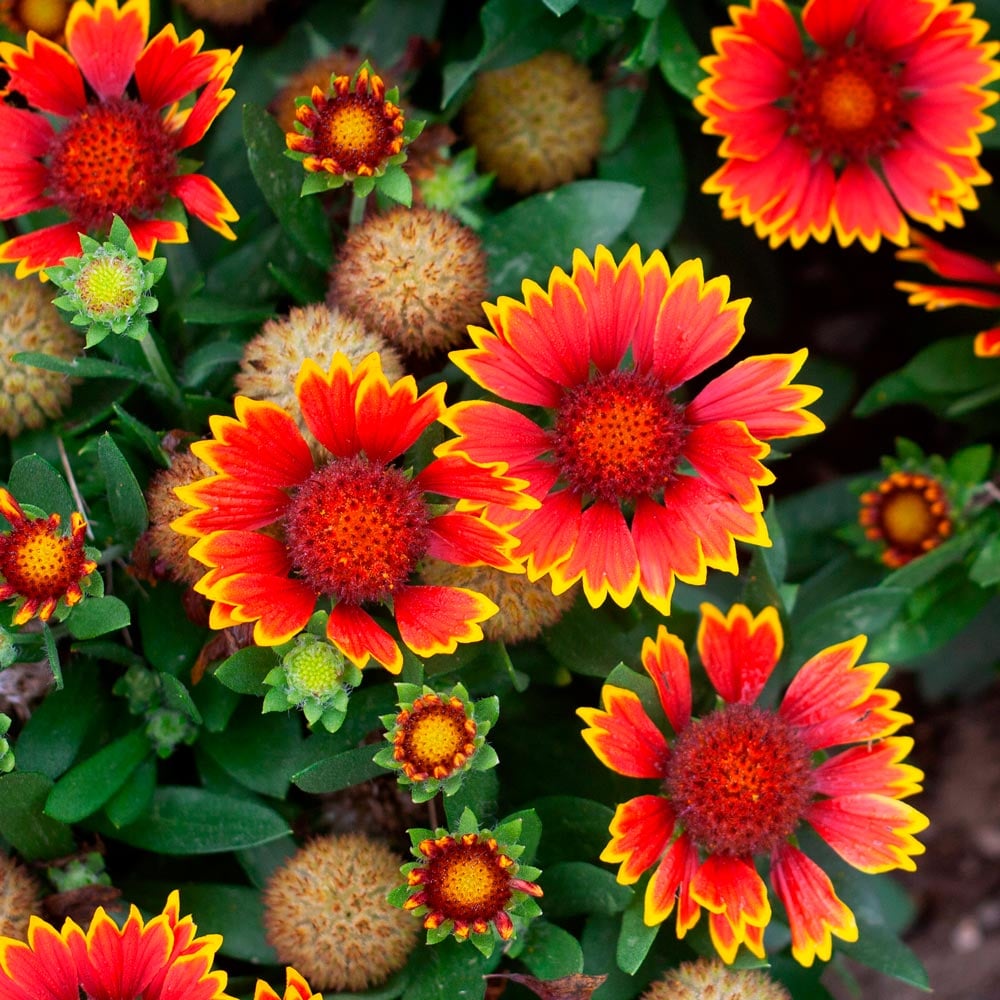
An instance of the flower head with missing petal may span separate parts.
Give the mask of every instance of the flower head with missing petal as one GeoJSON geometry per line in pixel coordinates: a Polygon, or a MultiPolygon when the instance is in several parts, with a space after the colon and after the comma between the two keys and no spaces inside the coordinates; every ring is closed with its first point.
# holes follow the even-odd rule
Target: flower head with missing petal
{"type": "Polygon", "coordinates": [[[277,647],[305,629],[319,601],[331,603],[325,636],[360,669],[372,657],[392,672],[401,670],[404,656],[395,638],[372,615],[389,616],[407,647],[421,657],[454,650],[459,642],[476,642],[483,636],[479,624],[497,610],[483,595],[464,588],[414,585],[409,581],[425,555],[461,564],[484,564],[519,572],[520,566],[508,555],[514,539],[478,514],[448,509],[433,497],[451,497],[524,509],[535,505],[523,492],[524,482],[507,476],[501,463],[473,463],[459,457],[439,457],[412,474],[396,463],[445,412],[443,382],[418,395],[412,376],[389,383],[374,352],[355,368],[339,351],[327,372],[308,359],[296,379],[296,396],[304,421],[323,450],[318,462],[290,413],[272,403],[236,397],[236,418],[212,417],[213,439],[193,444],[191,450],[217,474],[176,491],[194,509],[173,522],[175,530],[198,539],[189,554],[209,568],[195,588],[214,602],[210,623],[215,628],[253,621],[255,642],[277,647]]]}
{"type": "Polygon", "coordinates": [[[15,600],[20,602],[12,620],[14,625],[23,625],[36,615],[44,623],[51,618],[61,602],[68,609],[83,599],[82,585],[98,565],[85,549],[86,522],[79,512],[72,512],[69,535],[59,532],[60,515],[28,516],[8,490],[0,488],[0,512],[10,525],[10,531],[0,533],[0,600],[15,600]]]}
{"type": "Polygon", "coordinates": [[[831,958],[832,936],[854,942],[858,933],[853,913],[837,895],[829,876],[799,847],[796,831],[806,823],[849,864],[867,873],[916,868],[912,858],[925,850],[914,836],[927,826],[927,818],[901,800],[919,791],[923,773],[904,761],[914,741],[893,734],[912,719],[896,709],[899,694],[876,686],[889,666],[857,663],[866,642],[862,635],[819,651],[798,670],[776,711],[756,702],[781,655],[783,638],[776,609],[768,608],[755,617],[744,605],[734,605],[726,615],[703,603],[697,645],[702,664],[718,696],[718,707],[700,718],[692,718],[692,677],[684,644],[663,627],[642,645],[642,659],[672,732],[664,733],[650,718],[634,690],[605,684],[602,709],[582,708],[577,711],[588,725],[582,736],[604,765],[623,775],[659,781],[659,791],[638,796],[617,807],[602,860],[619,864],[618,882],[632,885],[650,868],[643,919],[652,927],[677,910],[677,933],[683,937],[707,910],[710,936],[723,961],[732,962],[742,944],[763,959],[763,933],[772,916],[767,887],[756,866],[757,856],[770,857],[770,883],[788,912],[793,956],[804,965],[831,958]]]}
{"type": "Polygon", "coordinates": [[[391,744],[374,755],[375,762],[396,771],[399,784],[410,786],[413,802],[427,801],[440,792],[448,796],[457,791],[468,772],[488,770],[498,762],[496,754],[484,739],[499,715],[499,699],[495,696],[472,702],[464,685],[458,684],[447,694],[439,694],[429,687],[410,684],[396,684],[400,713],[381,717],[387,731],[384,738],[391,744]]]}
{"type": "Polygon", "coordinates": [[[446,453],[466,456],[477,462],[508,462],[511,473],[527,480],[540,506],[511,527],[531,581],[549,575],[554,593],[564,593],[579,580],[592,607],[610,599],[627,608],[637,593],[667,614],[675,579],[704,584],[708,567],[737,572],[735,540],[769,545],[760,488],[775,479],[761,461],[770,451],[766,440],[815,433],[824,425],[805,408],[821,394],[818,388],[793,383],[807,352],[749,357],[711,380],[690,401],[680,395],[681,387],[727,356],[742,338],[747,300],[729,301],[728,278],[704,279],[700,260],[687,261],[672,271],[658,250],[645,263],[635,245],[618,264],[606,248],[598,247],[593,262],[577,249],[571,276],[558,267],[552,273],[547,291],[527,280],[522,286],[524,302],[505,297],[484,307],[492,329],[469,327],[475,348],[451,352],[451,359],[480,386],[519,406],[518,410],[488,401],[463,401],[452,408],[445,421],[460,436],[442,446],[446,453]]]}
{"type": "Polygon", "coordinates": [[[218,187],[204,175],[186,172],[178,153],[201,139],[235,93],[225,88],[240,51],[202,50],[203,34],[199,31],[181,42],[170,24],[149,41],[149,0],[94,0],[93,4],[81,0],[73,5],[66,26],[66,49],[32,33],[24,48],[8,42],[0,42],[0,67],[8,76],[3,95],[16,95],[28,107],[0,103],[0,127],[8,138],[0,162],[10,180],[0,196],[0,216],[5,219],[46,208],[59,209],[67,220],[10,238],[0,248],[0,262],[16,262],[18,278],[55,264],[79,252],[79,232],[107,233],[115,213],[124,220],[143,258],[151,257],[157,241],[177,243],[187,241],[186,224],[177,220],[178,204],[226,238],[236,238],[228,224],[239,217],[218,187]]]}
{"type": "Polygon", "coordinates": [[[516,932],[514,919],[529,920],[541,912],[533,897],[542,897],[542,889],[533,881],[541,871],[517,862],[524,850],[517,842],[523,822],[519,819],[501,824],[493,830],[480,830],[475,816],[466,808],[455,831],[414,829],[409,831],[417,860],[402,867],[407,883],[390,893],[389,901],[422,917],[429,945],[453,935],[458,941],[470,940],[485,955],[490,956],[498,939],[502,942],[512,939],[516,932]]]}
{"type": "Polygon", "coordinates": [[[808,0],[800,14],[783,0],[752,0],[750,6],[730,6],[733,24],[713,29],[714,53],[700,62],[707,74],[694,105],[705,117],[703,132],[722,137],[719,153],[725,162],[703,185],[704,192],[719,195],[724,218],[738,219],[775,247],[789,240],[797,249],[812,238],[824,243],[833,232],[844,247],[856,240],[874,252],[883,237],[905,247],[910,239],[907,217],[939,229],[963,223],[962,212],[979,206],[974,188],[991,180],[978,161],[982,148],[979,136],[994,124],[984,111],[998,96],[986,86],[1000,75],[996,42],[983,42],[989,24],[975,18],[972,4],[933,0],[808,0]]]}

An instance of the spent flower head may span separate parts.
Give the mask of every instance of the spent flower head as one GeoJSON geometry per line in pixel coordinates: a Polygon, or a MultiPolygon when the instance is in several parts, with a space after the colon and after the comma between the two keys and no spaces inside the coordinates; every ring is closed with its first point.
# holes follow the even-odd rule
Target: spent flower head
{"type": "Polygon", "coordinates": [[[346,717],[350,692],[362,682],[362,673],[343,653],[329,642],[324,636],[328,615],[318,612],[312,618],[306,630],[275,649],[282,662],[265,676],[264,683],[271,686],[264,700],[263,712],[284,711],[290,708],[300,708],[310,726],[318,722],[331,734],[341,728],[346,717]]]}
{"type": "Polygon", "coordinates": [[[111,334],[126,336],[139,341],[148,333],[148,315],[156,310],[159,302],[149,291],[164,274],[167,264],[165,257],[144,261],[138,256],[138,247],[123,220],[115,214],[108,240],[102,243],[80,233],[81,256],[64,258],[62,266],[47,267],[44,274],[64,292],[53,303],[68,314],[73,325],[86,328],[86,347],[93,347],[111,334]]]}
{"type": "Polygon", "coordinates": [[[496,695],[473,702],[464,686],[458,683],[447,694],[439,694],[429,687],[405,683],[397,683],[399,714],[380,717],[387,730],[385,737],[390,745],[381,749],[374,757],[376,763],[396,771],[399,784],[411,787],[413,802],[426,802],[440,792],[446,795],[454,794],[470,771],[485,771],[495,766],[498,761],[495,751],[485,744],[485,737],[499,715],[499,700],[496,695]]]}

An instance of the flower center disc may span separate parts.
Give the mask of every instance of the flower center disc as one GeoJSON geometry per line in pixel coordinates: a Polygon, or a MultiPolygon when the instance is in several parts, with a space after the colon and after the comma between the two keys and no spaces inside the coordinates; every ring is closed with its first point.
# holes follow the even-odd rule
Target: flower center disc
{"type": "Polygon", "coordinates": [[[696,844],[708,852],[741,858],[767,852],[795,830],[811,798],[809,752],[795,731],[775,714],[750,705],[728,705],[691,724],[680,735],[672,749],[664,784],[684,827],[696,844]]]}
{"type": "Polygon", "coordinates": [[[359,457],[336,460],[316,471],[295,493],[284,521],[287,543],[293,566],[317,593],[327,594],[349,604],[386,600],[404,584],[428,546],[428,517],[421,492],[399,470],[370,463],[359,457]]]}
{"type": "Polygon", "coordinates": [[[124,218],[153,213],[162,206],[176,171],[175,147],[171,138],[165,131],[159,114],[151,107],[128,99],[120,98],[103,103],[90,104],[56,137],[50,150],[50,173],[53,196],[74,219],[88,229],[107,228],[114,213],[124,218]]]}
{"type": "Polygon", "coordinates": [[[897,77],[881,56],[860,45],[840,51],[820,55],[804,67],[794,86],[791,115],[796,130],[806,146],[830,157],[851,161],[861,161],[882,151],[892,143],[904,126],[903,102],[897,77]]]}
{"type": "Polygon", "coordinates": [[[471,844],[455,843],[453,847],[431,859],[427,867],[426,889],[429,908],[442,913],[445,918],[470,923],[490,920],[507,905],[511,898],[510,877],[500,862],[500,855],[486,843],[476,842],[471,844]]]}
{"type": "Polygon", "coordinates": [[[47,518],[28,521],[0,540],[0,570],[7,584],[26,599],[43,601],[64,595],[70,587],[80,581],[86,560],[82,544],[71,536],[57,536],[47,518]]]}
{"type": "Polygon", "coordinates": [[[319,158],[332,158],[345,173],[357,173],[361,167],[373,170],[394,153],[390,147],[397,135],[384,111],[384,103],[371,95],[350,93],[333,99],[320,112],[320,125],[313,131],[317,139],[326,139],[316,154],[319,158]]]}
{"type": "Polygon", "coordinates": [[[424,780],[428,777],[444,778],[463,765],[468,757],[474,752],[475,722],[467,717],[464,706],[456,699],[445,703],[435,696],[426,696],[414,703],[413,709],[403,721],[396,742],[396,759],[401,762],[410,780],[424,780]]]}
{"type": "Polygon", "coordinates": [[[562,476],[573,490],[609,501],[632,500],[653,494],[664,487],[674,472],[681,452],[684,424],[681,410],[658,383],[637,373],[615,370],[568,390],[560,404],[552,432],[553,450],[562,476]]]}
{"type": "Polygon", "coordinates": [[[937,520],[932,513],[928,502],[920,491],[912,489],[904,489],[891,493],[883,498],[881,510],[881,523],[885,538],[888,543],[900,548],[914,548],[919,550],[923,541],[936,535],[937,520]]]}

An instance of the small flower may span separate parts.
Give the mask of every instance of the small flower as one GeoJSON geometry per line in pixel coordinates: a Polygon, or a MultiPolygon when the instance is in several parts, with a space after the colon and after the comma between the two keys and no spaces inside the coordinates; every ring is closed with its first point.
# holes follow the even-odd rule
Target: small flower
{"type": "Polygon", "coordinates": [[[425,358],[467,341],[466,327],[481,318],[481,304],[488,291],[487,258],[479,236],[446,213],[426,208],[409,209],[397,207],[384,214],[372,216],[348,233],[330,277],[328,300],[357,315],[368,329],[380,333],[404,353],[425,358]]]}
{"type": "Polygon", "coordinates": [[[484,171],[495,174],[499,184],[523,194],[549,190],[590,172],[606,130],[603,89],[593,81],[587,68],[563,52],[547,51],[514,66],[478,73],[472,92],[462,111],[466,135],[475,148],[484,171]]]}
{"type": "Polygon", "coordinates": [[[723,138],[719,152],[725,164],[703,184],[702,191],[719,196],[723,216],[750,226],[774,248],[788,240],[797,249],[813,238],[824,243],[834,231],[842,247],[857,239],[872,252],[884,237],[904,247],[911,239],[907,216],[939,230],[947,224],[962,226],[962,212],[979,206],[974,188],[991,180],[979,162],[981,133],[994,126],[984,111],[998,96],[986,86],[1000,75],[996,42],[982,42],[990,25],[973,17],[973,5],[942,0],[852,0],[809,0],[800,13],[781,0],[757,0],[750,7],[730,6],[733,25],[713,29],[714,54],[700,61],[707,73],[694,107],[706,117],[701,130],[723,138]]]}
{"type": "Polygon", "coordinates": [[[112,333],[140,341],[148,331],[148,315],[156,310],[159,301],[150,294],[150,289],[165,274],[166,258],[158,258],[145,262],[139,258],[136,244],[121,218],[115,214],[110,231],[110,239],[102,244],[80,233],[82,256],[64,258],[62,265],[45,268],[45,276],[64,292],[52,303],[71,316],[73,325],[87,328],[86,348],[93,347],[112,333]]]}
{"type": "Polygon", "coordinates": [[[264,697],[263,713],[300,708],[310,726],[319,721],[328,732],[337,732],[346,717],[350,693],[362,680],[361,671],[318,633],[325,631],[325,615],[315,615],[307,628],[317,630],[304,632],[275,649],[283,662],[265,676],[264,683],[274,688],[264,697]]]}
{"type": "Polygon", "coordinates": [[[677,908],[677,935],[683,937],[707,910],[711,940],[724,962],[732,963],[741,944],[763,959],[763,935],[772,915],[766,886],[756,868],[756,856],[770,856],[770,883],[787,910],[794,959],[806,966],[832,956],[832,936],[855,942],[859,933],[852,910],[839,899],[827,874],[798,847],[795,833],[805,821],[845,862],[866,873],[916,869],[912,857],[925,851],[914,835],[928,826],[927,817],[900,800],[918,792],[924,774],[904,761],[914,741],[892,735],[912,718],[896,710],[899,694],[876,686],[889,665],[857,663],[867,640],[862,635],[819,651],[798,670],[776,711],[756,703],[782,652],[783,637],[776,609],[767,608],[754,618],[746,606],[735,604],[726,616],[708,603],[702,604],[697,646],[705,670],[719,697],[717,708],[693,720],[691,671],[683,643],[663,627],[642,645],[642,664],[654,684],[672,733],[668,736],[650,719],[634,691],[606,684],[602,693],[603,709],[581,708],[578,713],[588,725],[582,736],[600,760],[613,771],[630,777],[657,780],[658,788],[619,805],[610,826],[611,839],[600,859],[620,864],[617,881],[628,886],[653,869],[645,894],[644,920],[650,927],[663,921],[677,908]]]}
{"type": "Polygon", "coordinates": [[[106,233],[116,214],[124,220],[143,258],[151,257],[157,241],[176,243],[187,241],[186,223],[177,219],[177,203],[227,239],[236,238],[228,224],[239,216],[214,182],[184,165],[179,152],[201,139],[235,93],[225,87],[240,53],[223,50],[201,51],[202,33],[180,41],[173,25],[167,25],[149,43],[149,0],[98,0],[73,4],[66,26],[66,49],[30,34],[25,47],[0,42],[0,68],[8,75],[4,95],[16,95],[21,105],[0,104],[0,125],[6,138],[0,166],[9,180],[0,194],[0,216],[5,219],[46,208],[58,209],[66,220],[13,237],[0,246],[0,262],[17,263],[18,278],[56,264],[78,253],[80,232],[106,233]]]}
{"type": "Polygon", "coordinates": [[[147,922],[133,905],[124,926],[119,928],[102,907],[98,908],[86,930],[69,918],[60,930],[36,917],[30,921],[26,942],[0,937],[0,997],[23,997],[25,985],[46,984],[44,996],[65,998],[81,996],[125,1000],[142,996],[143,1000],[166,1000],[182,996],[186,1000],[231,1000],[225,992],[226,972],[212,971],[215,955],[223,940],[217,935],[195,937],[197,929],[190,916],[180,918],[178,892],[171,892],[163,912],[147,922]]]}
{"type": "Polygon", "coordinates": [[[596,608],[609,598],[626,608],[638,593],[662,613],[668,613],[675,579],[704,584],[708,567],[737,572],[735,540],[769,545],[760,489],[775,479],[761,461],[770,452],[766,440],[816,433],[824,425],[806,409],[821,391],[792,381],[806,359],[806,351],[746,358],[708,382],[690,399],[681,387],[727,356],[743,336],[747,299],[729,302],[729,278],[704,279],[700,260],[685,261],[672,272],[659,250],[644,263],[635,245],[618,264],[602,245],[592,261],[577,249],[571,275],[556,267],[546,291],[530,280],[522,284],[524,303],[507,297],[483,306],[492,329],[469,327],[474,348],[451,352],[451,360],[478,384],[519,409],[488,401],[462,401],[450,409],[445,422],[459,436],[441,446],[443,452],[485,463],[507,462],[510,474],[525,479],[540,506],[509,527],[530,581],[549,576],[554,593],[564,593],[580,580],[588,602],[596,608]]]}
{"type": "Polygon", "coordinates": [[[223,27],[247,26],[265,10],[270,0],[178,0],[181,6],[187,10],[193,17],[223,27]]]}
{"type": "Polygon", "coordinates": [[[423,925],[427,930],[427,944],[434,944],[451,935],[460,941],[469,940],[485,955],[491,955],[497,939],[507,941],[516,936],[514,918],[527,921],[542,912],[532,898],[542,896],[542,889],[533,881],[541,873],[538,869],[518,863],[517,859],[525,849],[516,843],[521,831],[521,819],[505,823],[493,830],[480,830],[475,816],[466,808],[455,832],[411,829],[412,853],[419,859],[401,867],[407,883],[390,893],[390,902],[423,917],[423,925]]]}
{"type": "Polygon", "coordinates": [[[63,374],[14,361],[14,356],[23,353],[40,353],[66,361],[76,359],[82,346],[82,338],[65,322],[51,304],[51,298],[39,283],[18,280],[9,274],[0,272],[0,433],[15,439],[23,430],[40,428],[48,420],[59,417],[70,401],[74,380],[63,374]]]}
{"type": "Polygon", "coordinates": [[[400,713],[381,717],[387,729],[385,737],[390,744],[375,755],[374,762],[397,771],[398,784],[412,786],[412,799],[417,803],[427,801],[440,792],[448,796],[457,791],[468,771],[484,771],[496,765],[497,755],[485,742],[485,737],[496,721],[499,711],[499,699],[495,696],[471,702],[465,686],[458,684],[447,694],[438,694],[431,687],[409,684],[396,684],[400,713]]]}
{"type": "Polygon", "coordinates": [[[949,502],[944,485],[934,477],[914,472],[894,471],[875,488],[862,493],[860,500],[859,522],[868,540],[879,544],[881,561],[888,567],[897,568],[937,547],[951,535],[954,529],[949,502]]]}
{"type": "Polygon", "coordinates": [[[68,536],[57,532],[62,519],[57,515],[28,517],[9,491],[0,488],[0,512],[10,524],[11,530],[0,535],[0,600],[14,599],[21,602],[12,619],[13,625],[23,625],[35,616],[45,623],[51,618],[61,601],[67,609],[76,604],[84,597],[81,585],[97,566],[96,561],[88,556],[84,543],[86,523],[81,514],[74,512],[71,517],[71,531],[68,536]]]}
{"type": "MultiPolygon", "coordinates": [[[[352,181],[357,196],[366,196],[376,187],[376,180],[390,176],[405,183],[407,204],[409,197],[409,183],[400,167],[406,158],[404,146],[415,138],[423,127],[423,122],[407,122],[398,102],[398,88],[386,91],[382,78],[372,73],[370,65],[365,61],[352,78],[345,75],[332,77],[328,93],[314,85],[309,98],[302,97],[296,100],[296,131],[286,133],[287,154],[301,161],[305,171],[320,177],[304,182],[302,195],[335,188],[352,181]]],[[[383,180],[378,186],[391,196],[396,191],[383,180]]]]}
{"type": "Polygon", "coordinates": [[[213,439],[193,444],[191,450],[218,474],[176,491],[193,508],[172,525],[182,534],[199,538],[190,553],[209,569],[194,588],[214,602],[210,623],[213,628],[254,621],[254,640],[261,645],[280,646],[305,629],[319,601],[331,601],[326,637],[360,669],[373,657],[393,673],[402,669],[403,654],[395,638],[372,616],[384,609],[395,623],[404,644],[421,657],[455,650],[457,643],[481,640],[480,625],[497,607],[480,594],[459,588],[416,586],[409,581],[425,555],[460,563],[494,565],[517,573],[519,566],[509,558],[510,535],[475,514],[448,510],[427,494],[519,507],[534,503],[521,492],[522,482],[500,475],[499,466],[484,466],[457,459],[436,459],[411,476],[394,464],[444,413],[443,382],[419,395],[410,375],[390,385],[381,371],[378,354],[371,354],[356,368],[339,352],[327,372],[307,359],[295,383],[302,416],[324,453],[317,462],[291,414],[273,404],[235,397],[236,418],[212,417],[213,439]]]}
{"type": "Polygon", "coordinates": [[[313,992],[307,981],[294,968],[286,967],[286,986],[283,996],[278,994],[275,990],[262,980],[257,981],[253,1000],[322,1000],[322,995],[313,992]]]}
{"type": "MultiPolygon", "coordinates": [[[[1000,263],[987,261],[966,253],[950,250],[917,230],[911,233],[913,246],[898,251],[896,255],[899,260],[922,263],[936,275],[959,284],[935,285],[903,281],[894,283],[896,288],[909,294],[908,303],[915,306],[922,306],[929,311],[956,306],[967,306],[985,309],[1000,310],[1000,263]]],[[[975,354],[981,357],[1000,357],[1000,325],[977,333],[974,345],[975,354]]]]}
{"type": "Polygon", "coordinates": [[[282,963],[293,965],[319,990],[362,991],[382,983],[405,965],[419,934],[411,919],[386,902],[386,894],[397,882],[401,857],[387,846],[360,833],[316,837],[276,869],[263,892],[264,924],[268,940],[282,963]]]}
{"type": "Polygon", "coordinates": [[[718,959],[701,959],[685,962],[675,969],[671,969],[649,985],[640,1000],[793,1000],[786,988],[762,970],[750,969],[731,969],[718,959]]]}
{"type": "Polygon", "coordinates": [[[0,0],[0,22],[15,33],[25,35],[31,30],[45,38],[55,41],[61,41],[72,0],[0,0]]]}
{"type": "Polygon", "coordinates": [[[40,916],[39,899],[41,892],[41,887],[37,879],[21,864],[4,852],[0,850],[0,938],[26,939],[30,917],[40,916]]]}
{"type": "Polygon", "coordinates": [[[301,95],[310,93],[317,87],[324,91],[333,77],[345,76],[351,78],[358,69],[362,61],[357,48],[345,47],[327,53],[312,60],[288,78],[280,90],[269,104],[268,109],[277,119],[283,133],[294,133],[297,117],[296,99],[301,95]]]}

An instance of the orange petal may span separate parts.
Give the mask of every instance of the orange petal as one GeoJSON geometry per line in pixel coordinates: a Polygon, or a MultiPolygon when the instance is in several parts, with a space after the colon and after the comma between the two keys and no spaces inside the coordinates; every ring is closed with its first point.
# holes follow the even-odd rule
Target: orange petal
{"type": "Polygon", "coordinates": [[[205,36],[200,29],[181,42],[173,24],[168,24],[148,43],[136,62],[135,69],[136,83],[142,102],[158,110],[193,93],[224,69],[230,53],[226,50],[200,51],[205,36]]]}
{"type": "Polygon", "coordinates": [[[632,799],[618,806],[609,828],[612,838],[599,857],[603,861],[621,865],[616,880],[625,886],[635,883],[641,875],[659,859],[670,842],[675,826],[675,814],[668,800],[660,795],[643,795],[632,799]]]}
{"type": "Polygon", "coordinates": [[[370,364],[360,375],[355,402],[358,437],[362,448],[370,461],[384,463],[393,460],[413,445],[424,431],[442,415],[445,409],[444,399],[446,384],[440,381],[418,397],[416,383],[412,376],[405,376],[390,385],[381,370],[380,364],[370,364]]]}
{"type": "Polygon", "coordinates": [[[834,797],[857,793],[873,794],[900,799],[919,792],[924,775],[920,769],[903,762],[912,749],[914,741],[908,737],[891,737],[873,743],[852,747],[825,760],[813,770],[812,781],[817,792],[825,796],[834,797]]]}
{"type": "Polygon", "coordinates": [[[484,595],[468,589],[442,586],[406,586],[393,595],[395,615],[403,642],[419,656],[426,657],[455,651],[457,644],[480,641],[484,636],[479,624],[497,613],[498,607],[484,595]]]}
{"type": "Polygon", "coordinates": [[[428,524],[430,538],[426,555],[462,566],[488,565],[507,571],[517,572],[521,566],[512,560],[509,553],[514,541],[509,534],[479,517],[468,513],[452,512],[431,519],[428,524]]]}
{"type": "Polygon", "coordinates": [[[982,357],[991,358],[1000,356],[1000,326],[978,333],[975,339],[974,346],[974,351],[977,356],[982,357]]]}
{"type": "Polygon", "coordinates": [[[96,0],[93,6],[86,4],[73,4],[65,25],[66,45],[90,86],[103,101],[121,97],[134,73],[136,62],[148,39],[149,23],[149,0],[129,0],[119,9],[116,0],[96,0]]]}
{"type": "Polygon", "coordinates": [[[363,668],[372,656],[391,673],[398,674],[402,668],[403,662],[402,652],[394,639],[366,612],[358,607],[340,602],[331,610],[326,631],[327,636],[358,668],[363,668]]]}
{"type": "Polygon", "coordinates": [[[70,926],[77,927],[71,921],[60,935],[53,927],[36,916],[30,916],[27,943],[8,937],[0,936],[0,996],[8,1000],[79,1000],[79,987],[75,964],[64,938],[70,926]]]}
{"type": "Polygon", "coordinates": [[[606,710],[583,707],[576,712],[589,726],[581,734],[600,761],[612,770],[629,777],[646,778],[663,778],[670,751],[664,736],[648,717],[638,696],[632,691],[605,684],[602,690],[602,700],[606,710]]]}
{"type": "Polygon", "coordinates": [[[317,596],[309,587],[297,580],[259,573],[246,573],[235,577],[228,577],[212,584],[208,596],[213,600],[232,606],[231,616],[243,622],[255,622],[254,640],[258,645],[275,646],[288,641],[304,629],[315,608],[317,596]]]}
{"type": "Polygon", "coordinates": [[[644,923],[648,926],[654,926],[667,918],[678,903],[678,914],[677,927],[678,937],[682,937],[698,920],[701,910],[697,902],[692,899],[689,891],[690,883],[698,867],[698,854],[687,834],[683,834],[670,844],[647,885],[644,901],[644,923]]]}
{"type": "Polygon", "coordinates": [[[466,501],[499,505],[512,510],[524,510],[537,509],[541,504],[524,491],[531,485],[527,480],[503,474],[504,464],[479,465],[459,454],[451,454],[435,459],[414,477],[413,481],[421,490],[466,501]]]}
{"type": "Polygon", "coordinates": [[[644,668],[655,684],[662,707],[675,733],[679,733],[686,728],[690,720],[692,704],[692,693],[689,661],[682,641],[659,625],[655,641],[648,637],[643,640],[641,657],[644,668]]]}
{"type": "Polygon", "coordinates": [[[228,239],[235,239],[236,235],[227,223],[239,220],[239,214],[217,185],[207,177],[197,173],[178,176],[171,181],[170,192],[180,200],[189,212],[208,226],[228,239]]]}
{"type": "Polygon", "coordinates": [[[581,517],[581,502],[579,497],[568,490],[562,490],[544,497],[540,509],[531,512],[510,532],[520,541],[514,552],[515,558],[526,558],[526,568],[529,579],[536,580],[567,560],[573,551],[579,534],[581,517]]]}
{"type": "Polygon", "coordinates": [[[77,256],[81,253],[78,225],[72,223],[60,223],[9,239],[0,246],[0,263],[17,263],[15,275],[19,280],[48,266],[61,265],[63,258],[77,256]]]}
{"type": "Polygon", "coordinates": [[[774,482],[774,474],[758,461],[769,453],[771,447],[754,438],[741,421],[729,420],[693,426],[689,431],[683,446],[683,455],[703,478],[724,492],[728,493],[746,510],[761,510],[763,506],[758,487],[774,482]]]}
{"type": "Polygon", "coordinates": [[[751,703],[757,699],[781,656],[783,645],[783,635],[777,611],[774,607],[767,607],[755,618],[746,606],[739,604],[733,605],[725,616],[711,604],[704,603],[699,607],[702,615],[697,640],[698,648],[705,670],[717,692],[728,703],[751,703]]]}
{"type": "Polygon", "coordinates": [[[83,78],[76,62],[61,46],[30,31],[24,48],[9,42],[0,42],[0,67],[10,74],[3,93],[13,91],[22,95],[32,107],[44,112],[64,117],[71,117],[86,108],[87,100],[83,78]]]}

